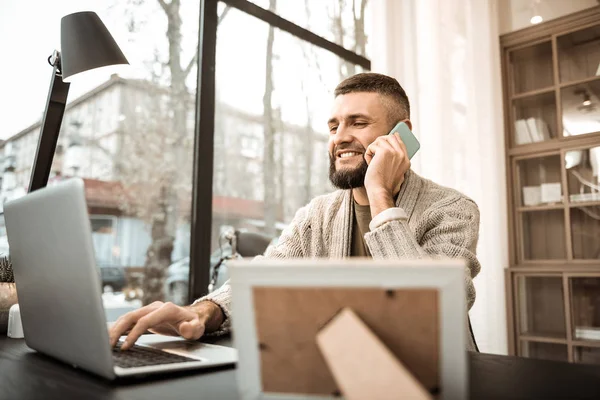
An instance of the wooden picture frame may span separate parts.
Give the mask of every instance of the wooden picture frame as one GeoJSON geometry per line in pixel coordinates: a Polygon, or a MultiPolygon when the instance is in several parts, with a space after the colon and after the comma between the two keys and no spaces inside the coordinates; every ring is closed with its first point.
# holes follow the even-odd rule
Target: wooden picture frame
{"type": "Polygon", "coordinates": [[[358,259],[333,260],[319,259],[273,260],[262,259],[255,261],[242,260],[230,262],[234,345],[239,351],[238,374],[238,386],[242,399],[333,399],[340,395],[317,348],[316,335],[342,308],[352,309],[423,385],[441,399],[468,399],[468,384],[466,342],[467,336],[467,321],[464,272],[466,264],[459,260],[422,260],[414,261],[358,259]],[[396,319],[390,319],[392,311],[396,319]]]}

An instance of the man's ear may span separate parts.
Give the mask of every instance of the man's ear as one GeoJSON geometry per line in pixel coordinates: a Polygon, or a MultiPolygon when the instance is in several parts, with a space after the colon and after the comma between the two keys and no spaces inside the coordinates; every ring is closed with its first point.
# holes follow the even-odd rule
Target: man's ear
{"type": "Polygon", "coordinates": [[[405,123],[406,123],[406,124],[411,131],[412,131],[412,123],[409,119],[405,119],[401,121],[405,123]]]}

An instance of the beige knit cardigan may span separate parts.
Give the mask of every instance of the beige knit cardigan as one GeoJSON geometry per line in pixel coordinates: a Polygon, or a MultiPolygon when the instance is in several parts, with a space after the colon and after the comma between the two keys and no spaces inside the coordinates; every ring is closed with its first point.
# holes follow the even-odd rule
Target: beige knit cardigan
{"type": "MultiPolygon", "coordinates": [[[[479,227],[479,211],[476,204],[458,191],[441,186],[421,177],[412,171],[408,171],[395,204],[406,212],[408,221],[394,220],[383,224],[371,232],[365,234],[364,239],[374,259],[414,259],[442,257],[459,258],[466,260],[465,278],[467,303],[469,310],[475,301],[475,291],[472,279],[480,272],[480,265],[476,257],[476,249],[479,227]]],[[[276,245],[269,247],[262,257],[275,258],[342,258],[350,256],[353,208],[352,194],[351,190],[339,190],[332,193],[314,198],[307,206],[298,210],[293,220],[283,232],[276,245]]],[[[222,308],[226,318],[218,333],[226,332],[230,329],[231,313],[231,287],[228,282],[216,291],[198,300],[211,300],[222,308]]],[[[469,340],[468,349],[474,349],[473,343],[469,340]]]]}

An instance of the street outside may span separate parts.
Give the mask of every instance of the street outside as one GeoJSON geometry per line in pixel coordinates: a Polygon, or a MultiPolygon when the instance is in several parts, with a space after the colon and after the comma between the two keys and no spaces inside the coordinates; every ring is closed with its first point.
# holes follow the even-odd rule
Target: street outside
{"type": "Polygon", "coordinates": [[[106,316],[108,322],[114,321],[120,316],[128,312],[136,309],[142,307],[142,301],[138,299],[130,300],[126,299],[125,293],[121,292],[113,293],[115,292],[106,292],[102,294],[102,298],[106,316]]]}

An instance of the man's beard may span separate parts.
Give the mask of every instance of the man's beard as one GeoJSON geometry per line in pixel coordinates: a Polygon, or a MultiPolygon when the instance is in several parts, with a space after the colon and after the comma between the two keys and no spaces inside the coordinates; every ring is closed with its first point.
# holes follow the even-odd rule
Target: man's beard
{"type": "Polygon", "coordinates": [[[342,170],[338,171],[335,164],[336,159],[335,155],[330,154],[330,158],[329,179],[334,186],[340,189],[350,189],[362,187],[364,186],[364,181],[368,165],[363,155],[362,158],[362,162],[357,167],[351,168],[343,168],[342,170]]]}

